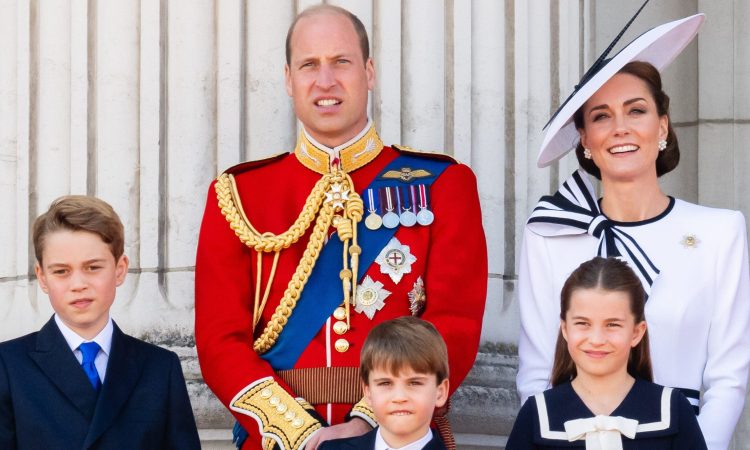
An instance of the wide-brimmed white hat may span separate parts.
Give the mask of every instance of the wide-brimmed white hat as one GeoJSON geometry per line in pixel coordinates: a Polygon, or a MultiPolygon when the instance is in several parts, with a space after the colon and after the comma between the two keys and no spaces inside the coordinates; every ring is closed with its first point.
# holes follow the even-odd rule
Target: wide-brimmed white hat
{"type": "Polygon", "coordinates": [[[545,167],[563,156],[578,144],[579,135],[573,122],[573,115],[588,99],[625,65],[632,61],[645,61],[656,67],[660,72],[670,64],[694,38],[705,19],[705,14],[698,14],[664,24],[651,29],[632,41],[611,59],[604,59],[618,39],[619,35],[615,40],[584,76],[574,91],[555,113],[545,128],[544,138],[537,161],[538,167],[545,167]]]}

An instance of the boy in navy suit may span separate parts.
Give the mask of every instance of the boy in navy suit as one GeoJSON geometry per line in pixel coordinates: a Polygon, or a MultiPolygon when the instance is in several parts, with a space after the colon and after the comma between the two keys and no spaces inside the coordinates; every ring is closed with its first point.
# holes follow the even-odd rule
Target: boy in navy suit
{"type": "Polygon", "coordinates": [[[47,212],[36,219],[33,226],[33,243],[37,261],[35,271],[41,288],[49,297],[55,313],[40,331],[0,344],[0,449],[200,449],[200,443],[180,363],[176,354],[124,334],[110,318],[109,310],[114,300],[116,287],[122,284],[128,269],[128,258],[124,254],[124,233],[121,221],[110,205],[96,198],[84,196],[65,196],[54,201],[47,212]]]}
{"type": "Polygon", "coordinates": [[[447,348],[442,338],[432,324],[416,317],[406,316],[383,322],[371,330],[363,345],[360,360],[360,370],[365,398],[372,409],[379,426],[368,433],[360,436],[326,441],[321,444],[320,450],[366,449],[371,450],[445,450],[445,445],[429,426],[435,409],[444,406],[448,398],[449,389],[447,348]]]}

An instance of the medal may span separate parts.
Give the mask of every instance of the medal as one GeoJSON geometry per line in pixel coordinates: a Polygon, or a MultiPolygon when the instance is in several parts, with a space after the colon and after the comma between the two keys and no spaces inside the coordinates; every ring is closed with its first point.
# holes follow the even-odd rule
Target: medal
{"type": "Polygon", "coordinates": [[[373,213],[368,215],[365,219],[365,225],[368,229],[373,230],[377,230],[382,226],[383,222],[382,218],[376,214],[373,213]]]}
{"type": "Polygon", "coordinates": [[[357,300],[355,308],[356,312],[365,314],[371,320],[377,311],[381,310],[385,304],[384,301],[391,293],[390,291],[383,289],[383,283],[372,280],[370,276],[366,276],[358,287],[357,292],[357,300]]]}
{"type": "Polygon", "coordinates": [[[326,194],[326,202],[332,203],[334,211],[344,210],[344,203],[349,200],[348,193],[349,195],[349,190],[343,190],[343,186],[338,183],[332,185],[330,189],[326,194]]]}
{"type": "Polygon", "coordinates": [[[368,209],[369,213],[365,220],[365,225],[368,229],[373,230],[379,229],[382,225],[383,221],[381,217],[377,213],[377,209],[374,202],[374,198],[373,189],[369,188],[371,189],[367,189],[368,209]]]}
{"type": "Polygon", "coordinates": [[[416,217],[417,221],[420,225],[427,226],[431,224],[434,220],[434,214],[430,210],[426,209],[422,209],[417,213],[416,217]]]}
{"type": "Polygon", "coordinates": [[[385,247],[381,251],[375,261],[380,267],[380,272],[389,276],[395,284],[400,282],[404,274],[411,273],[413,263],[418,259],[410,253],[410,247],[407,245],[402,245],[398,239],[393,237],[385,247]]]}
{"type": "Polygon", "coordinates": [[[410,196],[409,192],[409,188],[413,189],[413,186],[405,187],[404,195],[401,197],[401,187],[396,187],[397,191],[399,207],[403,208],[400,215],[400,224],[406,227],[410,227],[415,225],[417,221],[416,214],[412,210],[414,202],[413,201],[413,197],[410,196]],[[401,200],[403,197],[403,205],[401,200]]]}
{"type": "Polygon", "coordinates": [[[429,209],[427,197],[428,193],[427,186],[425,185],[419,185],[419,206],[420,210],[417,214],[417,221],[420,225],[427,226],[431,224],[434,220],[434,214],[429,209]]]}
{"type": "Polygon", "coordinates": [[[426,297],[425,293],[424,284],[422,277],[421,276],[417,278],[412,289],[408,294],[409,302],[409,308],[412,316],[419,316],[424,308],[426,301],[426,297]]]}
{"type": "Polygon", "coordinates": [[[391,188],[386,187],[381,189],[385,195],[385,208],[387,212],[383,216],[382,221],[384,227],[391,229],[396,228],[399,224],[399,216],[394,211],[393,199],[392,197],[391,188]]]}

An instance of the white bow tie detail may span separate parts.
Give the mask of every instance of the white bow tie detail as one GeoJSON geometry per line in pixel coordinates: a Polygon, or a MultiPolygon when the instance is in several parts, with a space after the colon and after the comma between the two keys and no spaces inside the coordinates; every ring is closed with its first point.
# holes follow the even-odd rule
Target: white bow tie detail
{"type": "Polygon", "coordinates": [[[585,439],[586,443],[586,450],[623,450],[621,434],[631,439],[635,437],[638,424],[637,420],[616,416],[615,417],[609,416],[599,415],[592,418],[578,419],[565,422],[564,425],[569,442],[585,439]]]}

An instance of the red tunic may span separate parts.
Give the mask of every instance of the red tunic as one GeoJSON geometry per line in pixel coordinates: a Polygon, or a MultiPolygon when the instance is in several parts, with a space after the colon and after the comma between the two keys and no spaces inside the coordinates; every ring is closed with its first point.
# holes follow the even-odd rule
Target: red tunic
{"type": "MultiPolygon", "coordinates": [[[[400,227],[394,235],[416,258],[411,270],[397,284],[374,263],[368,268],[360,268],[359,281],[367,274],[392,294],[385,299],[385,305],[372,319],[351,309],[351,329],[341,336],[334,333],[332,326],[335,321],[332,316],[309,344],[294,368],[329,367],[358,367],[361,345],[372,327],[385,320],[410,314],[408,295],[420,275],[424,281],[426,304],[421,317],[433,323],[445,339],[449,355],[451,392],[457,388],[473,365],[479,343],[487,286],[487,253],[475,177],[467,166],[456,163],[449,166],[432,185],[430,203],[435,219],[430,226],[400,227]],[[333,347],[338,338],[345,338],[350,344],[347,351],[339,352],[333,347]]],[[[292,395],[297,396],[276,374],[273,368],[253,350],[253,340],[260,334],[276,308],[308,242],[311,227],[300,241],[281,252],[267,305],[254,335],[252,331],[254,287],[256,276],[256,252],[239,241],[218,206],[213,184],[209,191],[198,244],[196,267],[195,335],[201,369],[205,381],[226,407],[239,392],[257,380],[270,376],[292,395]]],[[[229,170],[235,177],[238,193],[248,219],[260,232],[283,233],[296,220],[313,186],[322,176],[302,164],[294,152],[259,163],[247,163],[229,170]]],[[[359,195],[388,163],[398,156],[398,151],[390,147],[385,147],[372,161],[350,173],[359,195]]],[[[314,405],[321,417],[331,424],[341,423],[353,404],[314,405]]],[[[251,416],[232,412],[250,436],[243,448],[260,448],[259,425],[251,416]]],[[[265,287],[273,260],[273,253],[263,255],[262,278],[265,287]]]]}

